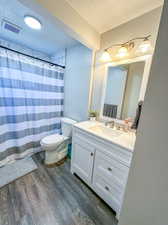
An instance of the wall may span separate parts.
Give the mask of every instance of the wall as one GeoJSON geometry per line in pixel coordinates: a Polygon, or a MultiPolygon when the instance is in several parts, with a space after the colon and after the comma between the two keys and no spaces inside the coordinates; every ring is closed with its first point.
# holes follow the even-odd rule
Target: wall
{"type": "Polygon", "coordinates": [[[160,7],[132,20],[113,29],[102,34],[101,39],[101,49],[104,49],[111,46],[113,44],[120,43],[127,41],[132,38],[137,37],[145,36],[150,34],[152,35],[151,39],[153,47],[154,46],[156,41],[156,35],[158,31],[159,22],[160,20],[161,10],[162,8],[160,7]]]}
{"type": "Polygon", "coordinates": [[[64,116],[66,116],[78,121],[86,120],[88,119],[89,99],[90,85],[91,77],[92,55],[92,51],[81,44],[79,44],[75,46],[67,49],[66,61],[65,80],[65,99],[64,116]]]}
{"type": "Polygon", "coordinates": [[[4,45],[3,46],[11,48],[18,51],[22,52],[26,54],[29,54],[33,56],[41,58],[46,60],[50,60],[50,57],[46,54],[40,52],[26,47],[15,43],[4,39],[0,38],[0,45],[4,45]]]}
{"type": "Polygon", "coordinates": [[[141,87],[143,74],[144,70],[144,62],[138,62],[129,65],[128,75],[126,87],[125,94],[123,110],[122,117],[124,119],[130,117],[131,117],[133,120],[136,114],[136,110],[138,105],[138,101],[139,101],[141,87]]]}
{"type": "MultiPolygon", "coordinates": [[[[112,45],[117,43],[121,43],[127,41],[132,38],[139,36],[144,36],[150,34],[152,35],[152,44],[154,48],[155,44],[155,43],[157,35],[161,12],[161,8],[158,8],[133,20],[118,27],[102,34],[101,39],[101,47],[100,51],[97,51],[96,56],[94,72],[94,79],[92,97],[92,109],[100,111],[101,100],[103,84],[104,77],[106,73],[106,68],[107,64],[104,64],[100,63],[100,56],[101,56],[104,49],[112,45]]],[[[148,78],[148,73],[147,76],[148,78]]]]}
{"type": "Polygon", "coordinates": [[[168,103],[167,99],[168,85],[168,71],[167,67],[168,49],[167,41],[168,33],[168,1],[165,1],[165,3],[159,31],[158,39],[156,45],[156,50],[153,59],[147,91],[137,136],[136,144],[128,181],[123,208],[120,219],[119,225],[159,225],[168,224],[168,172],[168,154],[167,139],[168,121],[167,117],[168,113],[168,103]]]}
{"type": "Polygon", "coordinates": [[[51,56],[51,61],[57,64],[64,66],[66,65],[66,49],[60,49],[60,50],[56,52],[57,53],[51,56]]]}

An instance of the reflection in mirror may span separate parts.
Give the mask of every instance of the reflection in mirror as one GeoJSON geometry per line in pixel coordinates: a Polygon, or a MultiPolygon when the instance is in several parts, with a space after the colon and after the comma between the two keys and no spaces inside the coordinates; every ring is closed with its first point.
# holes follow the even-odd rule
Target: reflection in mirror
{"type": "Polygon", "coordinates": [[[123,120],[127,118],[131,118],[133,120],[135,119],[138,106],[139,99],[142,81],[144,70],[145,62],[141,61],[143,62],[137,62],[125,65],[122,65],[114,67],[109,67],[108,70],[106,85],[104,104],[103,111],[103,116],[113,118],[121,119],[123,120]]]}

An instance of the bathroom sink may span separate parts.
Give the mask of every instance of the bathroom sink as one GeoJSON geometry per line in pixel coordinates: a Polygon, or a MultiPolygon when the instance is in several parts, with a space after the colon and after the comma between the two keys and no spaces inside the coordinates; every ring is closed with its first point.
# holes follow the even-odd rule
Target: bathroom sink
{"type": "Polygon", "coordinates": [[[122,130],[117,130],[116,127],[112,128],[105,126],[103,123],[95,121],[83,121],[85,122],[81,122],[74,125],[75,128],[82,130],[89,133],[89,135],[93,135],[92,134],[98,138],[105,139],[103,140],[108,141],[114,144],[116,144],[120,146],[130,150],[133,151],[136,137],[134,132],[126,132],[122,130]]]}
{"type": "Polygon", "coordinates": [[[110,138],[113,137],[113,138],[116,137],[120,136],[120,135],[124,133],[118,130],[113,130],[115,129],[107,127],[100,125],[96,125],[91,127],[90,126],[89,130],[96,134],[103,136],[106,136],[110,138]]]}

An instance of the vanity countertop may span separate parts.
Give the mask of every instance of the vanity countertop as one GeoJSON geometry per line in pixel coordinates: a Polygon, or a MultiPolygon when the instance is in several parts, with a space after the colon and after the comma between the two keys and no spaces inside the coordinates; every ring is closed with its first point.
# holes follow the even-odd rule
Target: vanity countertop
{"type": "Polygon", "coordinates": [[[105,124],[95,121],[87,121],[83,122],[80,122],[75,124],[74,126],[89,133],[101,138],[107,141],[117,145],[124,148],[129,151],[133,152],[136,138],[135,133],[131,132],[127,132],[113,129],[114,128],[109,128],[105,126],[103,125],[105,124]]]}

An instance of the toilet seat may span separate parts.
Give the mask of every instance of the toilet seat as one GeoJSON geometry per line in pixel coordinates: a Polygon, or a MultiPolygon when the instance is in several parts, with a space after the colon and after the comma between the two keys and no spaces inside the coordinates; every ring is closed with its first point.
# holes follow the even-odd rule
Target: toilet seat
{"type": "Polygon", "coordinates": [[[49,145],[55,144],[59,142],[64,140],[64,136],[57,134],[52,134],[54,135],[49,135],[43,138],[42,141],[44,144],[49,145]]]}
{"type": "Polygon", "coordinates": [[[56,147],[56,146],[68,138],[62,135],[56,134],[52,134],[54,135],[50,135],[45,137],[41,140],[41,144],[44,148],[45,146],[47,150],[48,147],[48,151],[49,150],[56,147]]]}

